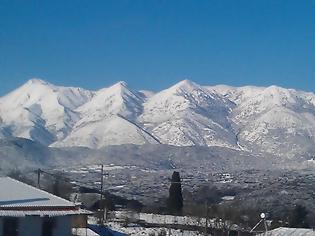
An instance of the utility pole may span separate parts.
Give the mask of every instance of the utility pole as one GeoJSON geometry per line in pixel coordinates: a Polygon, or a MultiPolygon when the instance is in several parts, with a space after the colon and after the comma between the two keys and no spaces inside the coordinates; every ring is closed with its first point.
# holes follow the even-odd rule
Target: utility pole
{"type": "Polygon", "coordinates": [[[102,202],[103,198],[103,187],[104,185],[103,180],[104,168],[102,163],[101,168],[101,194],[100,199],[102,202]]]}
{"type": "Polygon", "coordinates": [[[171,236],[172,235],[170,226],[168,226],[168,236],[171,236]]]}
{"type": "Polygon", "coordinates": [[[265,218],[264,220],[264,225],[265,231],[265,235],[267,235],[268,229],[267,223],[265,218]]]}
{"type": "Polygon", "coordinates": [[[208,220],[208,202],[206,199],[205,206],[205,224],[204,235],[209,235],[207,234],[208,220]]]}
{"type": "Polygon", "coordinates": [[[41,171],[39,168],[37,171],[37,186],[40,190],[40,176],[41,178],[40,174],[41,176],[41,171]]]}
{"type": "Polygon", "coordinates": [[[104,220],[105,216],[104,215],[106,211],[104,211],[104,207],[105,209],[103,198],[104,200],[103,196],[104,186],[104,166],[102,163],[101,168],[101,189],[100,204],[100,213],[102,214],[101,217],[101,224],[104,225],[104,220]]]}
{"type": "Polygon", "coordinates": [[[100,213],[102,214],[101,217],[101,223],[103,226],[104,222],[104,214],[103,207],[104,209],[103,202],[103,196],[104,180],[103,176],[104,174],[104,167],[102,163],[101,168],[101,181],[100,202],[99,206],[100,208],[100,213]]]}

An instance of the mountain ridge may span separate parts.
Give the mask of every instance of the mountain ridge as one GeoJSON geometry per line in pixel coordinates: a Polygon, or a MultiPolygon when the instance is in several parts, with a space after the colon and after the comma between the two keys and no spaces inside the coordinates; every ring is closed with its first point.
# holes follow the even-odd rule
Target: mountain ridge
{"type": "Polygon", "coordinates": [[[286,156],[290,157],[307,153],[311,150],[315,143],[315,93],[292,89],[287,89],[277,86],[262,87],[252,86],[234,87],[226,85],[202,86],[188,80],[184,80],[164,90],[154,93],[146,90],[140,91],[130,89],[126,83],[121,81],[111,86],[95,91],[86,90],[81,88],[57,86],[40,79],[31,79],[15,90],[0,98],[0,139],[18,137],[30,139],[47,146],[58,147],[83,146],[91,148],[99,148],[110,145],[133,144],[164,144],[178,146],[217,146],[262,153],[270,153],[277,156],[286,156]]]}

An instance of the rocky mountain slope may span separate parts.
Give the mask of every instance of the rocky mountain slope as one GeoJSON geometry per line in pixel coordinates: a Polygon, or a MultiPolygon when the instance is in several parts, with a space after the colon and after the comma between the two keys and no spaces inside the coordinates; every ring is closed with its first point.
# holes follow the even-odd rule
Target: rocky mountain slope
{"type": "Polygon", "coordinates": [[[234,102],[237,106],[233,110],[230,115],[231,120],[235,123],[238,131],[237,135],[239,142],[243,146],[250,150],[254,150],[258,148],[262,151],[276,154],[277,155],[303,155],[314,152],[315,129],[315,97],[314,93],[309,93],[292,89],[286,89],[275,86],[271,86],[266,88],[252,87],[248,86],[246,87],[236,88],[224,86],[207,87],[211,90],[215,91],[234,102]]]}
{"type": "Polygon", "coordinates": [[[148,91],[137,91],[130,89],[125,82],[118,82],[112,86],[95,91],[90,91],[79,88],[71,88],[56,86],[42,80],[33,79],[14,91],[0,98],[0,138],[5,139],[19,137],[30,139],[47,146],[58,147],[83,146],[91,148],[100,148],[110,145],[133,144],[164,144],[178,146],[216,146],[256,153],[269,153],[280,156],[312,156],[314,152],[315,140],[315,95],[312,93],[273,86],[267,87],[232,87],[223,85],[213,86],[202,86],[187,80],[182,81],[167,89],[156,93],[148,91]]]}
{"type": "Polygon", "coordinates": [[[84,104],[92,98],[94,93],[80,88],[71,88],[56,86],[42,80],[32,79],[22,86],[5,96],[0,98],[0,129],[2,137],[21,137],[30,139],[46,145],[48,145],[58,140],[65,138],[70,132],[73,126],[80,118],[80,114],[74,110],[84,104]]]}

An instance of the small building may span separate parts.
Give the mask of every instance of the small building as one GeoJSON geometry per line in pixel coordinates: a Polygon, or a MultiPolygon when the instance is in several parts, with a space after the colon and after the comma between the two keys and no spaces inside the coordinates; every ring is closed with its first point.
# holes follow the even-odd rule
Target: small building
{"type": "Polygon", "coordinates": [[[0,177],[0,236],[71,236],[71,230],[74,219],[76,219],[80,216],[87,216],[90,212],[82,209],[77,205],[69,201],[56,196],[47,192],[26,184],[8,177],[0,177]]]}
{"type": "Polygon", "coordinates": [[[269,231],[265,233],[257,234],[260,236],[315,236],[315,232],[313,229],[295,228],[291,228],[281,227],[269,231]]]}

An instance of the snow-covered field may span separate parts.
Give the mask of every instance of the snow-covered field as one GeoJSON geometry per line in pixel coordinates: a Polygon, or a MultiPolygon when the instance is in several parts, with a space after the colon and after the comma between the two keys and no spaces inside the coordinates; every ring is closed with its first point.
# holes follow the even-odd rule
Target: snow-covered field
{"type": "MultiPolygon", "coordinates": [[[[205,222],[206,222],[205,218],[197,217],[183,216],[163,215],[155,214],[143,213],[139,213],[137,216],[139,221],[144,221],[148,223],[159,224],[175,224],[184,225],[201,226],[205,226],[205,222]]],[[[115,214],[116,218],[120,219],[124,219],[128,213],[127,211],[127,213],[123,211],[115,211],[115,214]]],[[[208,225],[213,224],[214,226],[214,221],[209,219],[208,224],[208,225]]]]}
{"type": "MultiPolygon", "coordinates": [[[[190,235],[194,236],[197,235],[204,235],[200,232],[185,228],[183,230],[181,226],[185,227],[190,226],[199,226],[201,230],[200,231],[204,230],[206,223],[206,219],[198,217],[182,216],[165,215],[142,213],[138,213],[126,211],[115,211],[114,214],[105,225],[111,229],[118,232],[124,233],[128,235],[159,235],[159,233],[169,235],[181,236],[190,235]],[[143,227],[144,224],[147,227],[143,227]],[[126,222],[128,223],[126,227],[126,222]]],[[[214,219],[208,219],[207,224],[207,228],[221,228],[224,226],[222,220],[215,221],[214,219]]],[[[88,223],[92,224],[96,224],[97,219],[93,217],[89,217],[88,223]]],[[[237,229],[237,225],[230,225],[230,228],[237,229]]],[[[229,222],[225,222],[225,226],[227,226],[229,222]]]]}
{"type": "MultiPolygon", "coordinates": [[[[131,223],[126,227],[123,223],[119,223],[112,221],[105,223],[109,228],[115,231],[127,234],[128,235],[156,235],[156,236],[160,233],[164,232],[168,235],[181,236],[191,235],[193,236],[197,235],[201,235],[199,232],[186,230],[173,229],[169,227],[158,227],[150,228],[142,227],[135,223],[131,223]]],[[[163,224],[173,223],[173,216],[168,215],[164,216],[159,215],[149,214],[142,213],[140,217],[142,221],[143,220],[147,220],[146,222],[150,223],[154,223],[163,224]]],[[[180,223],[188,222],[193,225],[195,221],[187,217],[182,217],[179,222],[180,223]]],[[[116,217],[120,217],[124,218],[125,212],[120,211],[116,211],[116,217]]],[[[94,224],[98,221],[94,217],[90,217],[88,221],[90,224],[94,224]]],[[[83,229],[80,230],[84,233],[83,229]]]]}
{"type": "Polygon", "coordinates": [[[125,227],[121,226],[120,224],[114,223],[110,222],[112,223],[108,223],[108,226],[112,229],[116,231],[124,233],[128,235],[140,236],[141,235],[155,235],[157,236],[159,233],[164,232],[168,235],[177,236],[190,236],[203,235],[198,232],[195,231],[179,230],[167,228],[146,228],[137,226],[125,227]]]}

